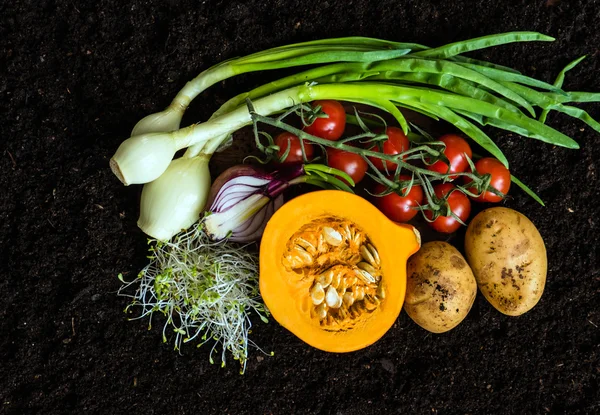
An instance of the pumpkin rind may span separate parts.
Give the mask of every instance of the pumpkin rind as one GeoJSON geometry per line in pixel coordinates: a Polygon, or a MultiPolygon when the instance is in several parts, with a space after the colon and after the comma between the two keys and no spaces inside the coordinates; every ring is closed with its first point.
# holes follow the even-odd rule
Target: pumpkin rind
{"type": "Polygon", "coordinates": [[[324,190],[305,194],[291,200],[278,210],[269,221],[263,235],[260,248],[260,290],[262,298],[273,316],[282,326],[313,347],[330,352],[349,352],[369,346],[383,336],[397,319],[403,304],[406,288],[406,263],[409,257],[420,248],[419,232],[410,225],[397,224],[389,220],[375,207],[363,198],[350,193],[333,190],[324,190]],[[300,278],[299,274],[285,268],[282,261],[288,241],[303,226],[323,217],[335,217],[350,221],[365,232],[379,253],[382,278],[381,283],[386,296],[375,310],[356,319],[353,326],[345,330],[328,331],[319,326],[310,316],[310,310],[313,304],[309,294],[313,281],[300,278]]]}

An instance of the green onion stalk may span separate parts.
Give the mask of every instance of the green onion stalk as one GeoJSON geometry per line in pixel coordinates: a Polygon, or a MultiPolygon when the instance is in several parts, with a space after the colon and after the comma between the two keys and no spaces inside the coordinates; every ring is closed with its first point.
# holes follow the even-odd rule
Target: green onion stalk
{"type": "Polygon", "coordinates": [[[186,84],[176,96],[165,110],[145,117],[137,123],[132,132],[132,136],[153,132],[164,132],[178,129],[183,115],[191,102],[208,87],[234,76],[246,73],[294,67],[303,65],[320,64],[332,62],[372,62],[405,55],[418,45],[401,43],[362,37],[348,37],[335,39],[326,39],[289,45],[270,49],[247,56],[225,61],[208,69],[186,84]]]}
{"type": "Polygon", "coordinates": [[[225,144],[232,133],[253,122],[246,101],[251,100],[256,114],[266,116],[283,111],[295,105],[321,99],[333,99],[369,105],[392,114],[406,134],[410,127],[402,113],[403,108],[417,111],[436,120],[444,120],[452,124],[508,167],[508,161],[500,149],[480,127],[491,126],[556,145],[575,149],[579,146],[574,140],[536,119],[534,106],[546,112],[553,110],[578,118],[600,132],[600,125],[583,110],[565,104],[572,102],[600,102],[600,94],[562,91],[560,83],[550,84],[523,75],[512,69],[490,63],[463,57],[462,53],[506,43],[526,41],[552,41],[550,37],[531,32],[513,32],[478,38],[431,49],[421,45],[383,41],[365,38],[349,38],[311,42],[274,49],[219,64],[203,73],[184,88],[165,112],[142,120],[134,130],[133,136],[123,142],[111,160],[111,169],[124,184],[145,184],[142,196],[139,225],[145,233],[158,239],[165,240],[196,222],[207,200],[210,184],[208,165],[211,155],[225,144]],[[218,81],[240,73],[297,66],[306,64],[324,64],[267,84],[232,98],[205,122],[178,129],[181,117],[190,101],[206,88],[218,81]],[[175,153],[187,147],[184,157],[173,160],[175,153]],[[165,123],[157,119],[171,119],[165,123]],[[339,60],[344,62],[327,64],[339,60]]]}

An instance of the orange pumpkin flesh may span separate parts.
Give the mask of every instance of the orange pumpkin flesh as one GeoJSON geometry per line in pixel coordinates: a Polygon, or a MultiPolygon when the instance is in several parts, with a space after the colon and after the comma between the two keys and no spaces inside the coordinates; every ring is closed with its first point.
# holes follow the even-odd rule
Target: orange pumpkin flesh
{"type": "MultiPolygon", "coordinates": [[[[406,287],[406,260],[421,247],[419,235],[413,226],[396,224],[388,219],[373,205],[361,197],[343,191],[325,190],[313,192],[294,198],[278,210],[269,221],[263,235],[260,250],[260,291],[265,304],[279,324],[313,347],[330,352],[349,352],[369,346],[383,336],[397,319],[403,304],[406,287]],[[355,252],[363,252],[366,246],[376,249],[379,258],[374,270],[355,252]],[[322,282],[326,273],[337,275],[337,283],[322,282]],[[364,278],[361,268],[369,270],[377,281],[364,278]],[[303,260],[306,245],[314,260],[303,260]],[[325,231],[333,232],[334,240],[322,237],[325,231]],[[352,298],[342,304],[343,294],[352,298]],[[294,250],[303,255],[295,257],[294,250]],[[343,242],[335,242],[342,235],[343,242]],[[344,282],[340,283],[340,272],[344,282]]],[[[373,277],[367,272],[366,277],[373,277]]]]}

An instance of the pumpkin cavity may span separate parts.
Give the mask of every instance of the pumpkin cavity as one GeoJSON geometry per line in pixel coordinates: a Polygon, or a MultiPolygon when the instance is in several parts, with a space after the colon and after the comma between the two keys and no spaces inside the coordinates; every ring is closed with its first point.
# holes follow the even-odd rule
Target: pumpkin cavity
{"type": "Polygon", "coordinates": [[[281,263],[287,271],[292,271],[303,281],[310,281],[310,286],[306,293],[306,299],[311,304],[309,314],[324,330],[331,331],[346,330],[354,326],[357,321],[366,317],[378,308],[385,297],[379,253],[364,231],[351,221],[341,218],[329,216],[322,216],[302,226],[287,242],[281,263]]]}

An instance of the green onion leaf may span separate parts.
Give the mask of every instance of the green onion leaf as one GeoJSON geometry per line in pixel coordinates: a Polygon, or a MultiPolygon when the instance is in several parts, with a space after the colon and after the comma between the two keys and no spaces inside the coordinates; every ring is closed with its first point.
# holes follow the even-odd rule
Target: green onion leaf
{"type": "Polygon", "coordinates": [[[575,102],[579,103],[590,102],[600,102],[600,93],[586,92],[570,92],[569,91],[568,96],[570,100],[565,102],[575,102]]]}
{"type": "MultiPolygon", "coordinates": [[[[560,71],[555,80],[554,85],[559,88],[562,88],[564,81],[566,73],[567,72],[572,69],[577,65],[584,59],[587,57],[585,55],[573,61],[568,64],[560,71]]],[[[539,118],[539,122],[545,123],[547,116],[549,112],[549,109],[544,109],[541,114],[539,118]]]]}
{"type": "Polygon", "coordinates": [[[404,72],[386,72],[380,75],[375,75],[372,80],[384,79],[396,81],[396,80],[407,81],[417,83],[423,83],[440,87],[452,92],[487,102],[510,110],[514,112],[521,112],[519,108],[505,100],[494,95],[481,88],[477,87],[475,83],[447,74],[435,74],[423,72],[416,72],[412,73],[404,72]]]}
{"type": "MultiPolygon", "coordinates": [[[[534,115],[536,114],[529,103],[516,93],[484,74],[466,67],[462,64],[446,61],[435,61],[423,59],[401,58],[387,62],[379,62],[370,67],[374,70],[391,70],[405,72],[422,72],[442,74],[448,74],[471,81],[486,87],[503,96],[517,103],[534,115]]],[[[495,71],[502,72],[495,69],[487,68],[491,71],[495,71]]],[[[521,76],[523,75],[511,74],[515,76],[521,76]]]]}
{"type": "Polygon", "coordinates": [[[492,141],[490,137],[477,127],[448,108],[441,107],[437,107],[430,105],[424,105],[425,108],[457,127],[483,148],[500,161],[508,168],[509,164],[506,158],[499,147],[492,141]]]}
{"type": "MultiPolygon", "coordinates": [[[[410,49],[402,49],[398,50],[370,51],[369,52],[359,51],[335,51],[329,50],[295,56],[282,56],[281,59],[265,62],[231,63],[237,73],[243,73],[264,70],[282,69],[290,67],[313,64],[319,64],[344,61],[349,62],[366,62],[385,61],[405,55],[409,53],[410,49]]],[[[291,51],[288,55],[294,54],[291,51]]]]}
{"type": "Polygon", "coordinates": [[[484,66],[504,71],[513,73],[520,74],[520,72],[514,69],[509,67],[480,60],[476,59],[469,58],[464,56],[455,56],[449,59],[456,62],[468,63],[480,66],[484,66]]]}
{"type": "Polygon", "coordinates": [[[586,54],[566,65],[559,73],[553,85],[561,89],[564,81],[566,72],[567,72],[572,69],[579,64],[582,60],[586,58],[586,54]]]}
{"type": "Polygon", "coordinates": [[[468,40],[451,43],[437,48],[422,51],[412,54],[415,56],[435,58],[440,58],[442,59],[452,57],[463,53],[486,48],[515,42],[536,41],[554,41],[554,38],[535,32],[510,32],[485,36],[468,40]]]}
{"type": "Polygon", "coordinates": [[[558,104],[550,107],[549,108],[566,114],[579,119],[594,129],[595,131],[600,132],[600,123],[594,119],[584,110],[576,107],[563,105],[558,104]]]}
{"type": "Polygon", "coordinates": [[[511,173],[511,181],[517,185],[519,187],[527,194],[540,204],[541,206],[545,206],[545,205],[541,198],[532,190],[513,175],[511,173]]]}
{"type": "Polygon", "coordinates": [[[529,77],[511,72],[508,72],[484,66],[480,66],[467,63],[458,63],[459,65],[477,72],[496,81],[518,82],[519,83],[555,92],[562,95],[567,95],[567,93],[552,85],[542,81],[529,77]]]}

